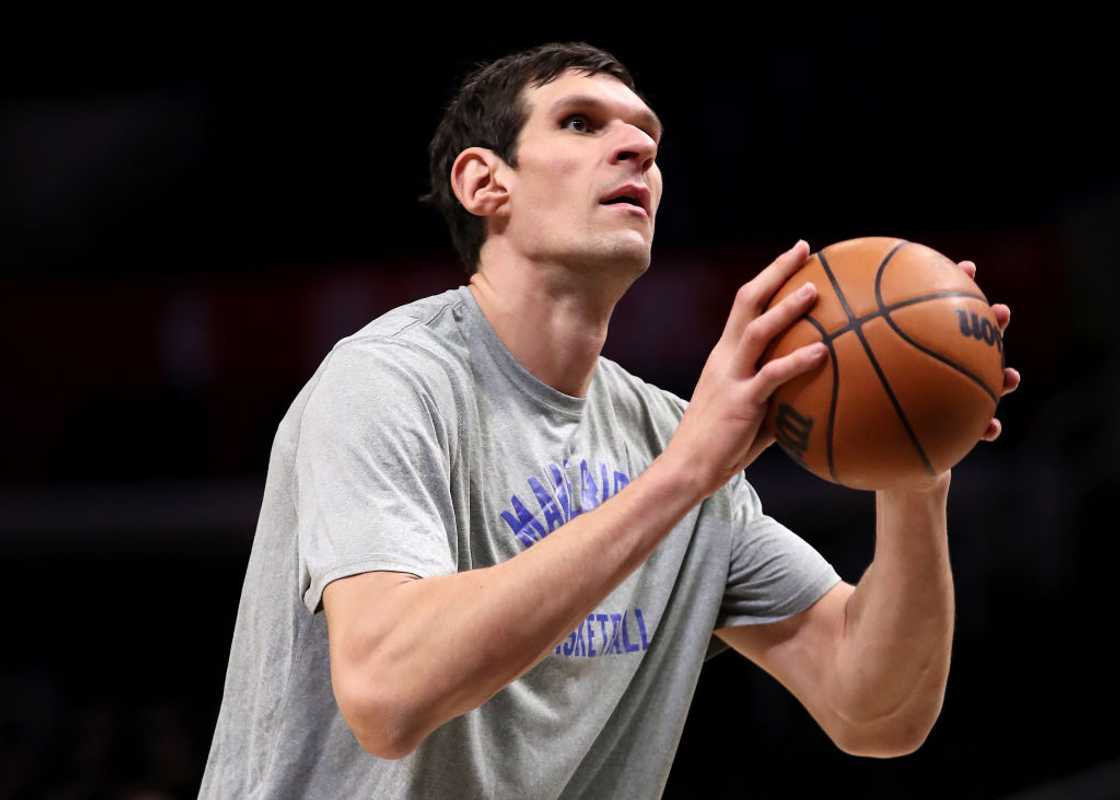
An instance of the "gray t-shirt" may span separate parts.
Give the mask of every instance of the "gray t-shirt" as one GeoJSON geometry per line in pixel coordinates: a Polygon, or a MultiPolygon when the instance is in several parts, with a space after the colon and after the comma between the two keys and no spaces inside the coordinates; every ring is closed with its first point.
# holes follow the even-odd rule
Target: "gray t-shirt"
{"type": "Polygon", "coordinates": [[[639,475],[667,445],[687,404],[683,400],[635,377],[601,357],[586,399],[568,396],[534,378],[504,347],[465,286],[392,310],[334,347],[284,416],[272,447],[264,498],[240,602],[224,693],[200,795],[204,798],[455,798],[657,798],[663,790],[704,660],[723,648],[713,628],[777,621],[808,608],[841,579],[814,548],[763,513],[757,495],[741,474],[695,508],[669,533],[644,564],[609,594],[551,655],[477,709],[446,723],[403,760],[381,760],[363,751],[341,716],[332,693],[322,593],[329,581],[366,571],[392,570],[428,577],[493,565],[515,556],[575,516],[598,507],[639,475]]]}

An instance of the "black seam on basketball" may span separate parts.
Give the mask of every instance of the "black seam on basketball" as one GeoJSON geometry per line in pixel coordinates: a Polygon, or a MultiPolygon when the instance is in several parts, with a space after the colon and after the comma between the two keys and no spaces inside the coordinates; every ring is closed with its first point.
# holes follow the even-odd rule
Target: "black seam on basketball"
{"type": "MultiPolygon", "coordinates": [[[[925,347],[908,336],[890,316],[890,312],[899,308],[923,301],[915,298],[911,303],[901,303],[888,307],[884,304],[881,291],[881,282],[887,261],[883,262],[877,273],[874,286],[875,299],[882,316],[893,331],[903,340],[920,351],[957,371],[975,383],[998,405],[998,397],[985,383],[981,378],[965,367],[929,348],[925,347]]],[[[982,295],[978,296],[974,293],[962,293],[957,294],[943,293],[937,293],[943,296],[953,296],[974,298],[987,301],[982,295]]],[[[930,299],[942,299],[939,297],[930,299]]]]}
{"type": "MultiPolygon", "coordinates": [[[[916,434],[905,415],[901,405],[880,366],[874,356],[869,344],[860,329],[858,333],[872,363],[900,418],[909,436],[931,475],[936,473],[916,434]]],[[[874,285],[876,300],[879,310],[889,322],[889,313],[882,302],[881,293],[881,280],[887,266],[898,252],[909,243],[905,241],[901,241],[888,252],[878,268],[874,285]]]]}
{"type": "MultiPolygon", "coordinates": [[[[980,300],[987,303],[987,298],[981,293],[950,290],[941,291],[915,297],[889,305],[883,305],[877,281],[876,286],[876,299],[881,309],[890,312],[912,305],[937,299],[954,298],[968,298],[980,300]]],[[[883,311],[876,311],[873,315],[878,316],[883,311]]]]}
{"type": "Polygon", "coordinates": [[[934,469],[909,422],[905,415],[901,405],[874,355],[869,343],[866,339],[861,328],[857,326],[854,331],[859,339],[880,380],[880,381],[908,435],[931,476],[936,474],[934,469]]]}
{"type": "MultiPolygon", "coordinates": [[[[884,308],[887,313],[916,304],[940,299],[957,298],[975,299],[988,302],[983,295],[972,292],[948,291],[942,291],[928,294],[895,303],[884,308]]],[[[841,335],[853,330],[853,323],[849,323],[824,336],[823,341],[827,344],[841,335]]],[[[877,310],[862,317],[855,318],[855,324],[862,325],[875,319],[885,316],[884,310],[877,310]]]]}
{"type": "Polygon", "coordinates": [[[883,315],[886,321],[898,336],[906,342],[922,352],[957,371],[974,382],[992,399],[994,403],[998,404],[998,397],[984,382],[981,378],[966,368],[956,363],[950,359],[922,345],[910,338],[893,320],[889,315],[883,315]]]}
{"type": "MultiPolygon", "coordinates": [[[[910,439],[930,474],[936,474],[933,468],[886,377],[862,331],[862,321],[853,314],[840,290],[838,282],[826,263],[823,252],[818,256],[849,318],[849,325],[859,339],[878,377],[910,439]]],[[[909,242],[901,241],[887,254],[879,268],[880,272],[897,252],[909,242]]]]}
{"type": "Polygon", "coordinates": [[[833,377],[832,384],[832,395],[829,409],[826,434],[826,453],[829,473],[835,482],[837,478],[834,464],[833,451],[834,424],[838,397],[839,379],[838,366],[839,362],[833,346],[831,340],[826,340],[825,332],[823,326],[811,316],[807,315],[805,319],[818,330],[822,337],[822,342],[827,346],[831,360],[833,377]]]}
{"type": "Polygon", "coordinates": [[[857,320],[848,303],[840,287],[839,283],[831,269],[825,256],[824,249],[817,254],[817,256],[831,284],[836,295],[849,319],[849,325],[855,324],[857,320]]]}
{"type": "MultiPolygon", "coordinates": [[[[903,410],[900,402],[894,392],[874,355],[869,343],[863,333],[861,321],[856,323],[855,331],[879,379],[907,433],[930,474],[936,474],[929,460],[903,410]]],[[[875,284],[876,292],[876,300],[881,313],[883,309],[878,291],[882,275],[887,265],[898,251],[909,242],[901,241],[890,250],[877,269],[875,284]]]]}

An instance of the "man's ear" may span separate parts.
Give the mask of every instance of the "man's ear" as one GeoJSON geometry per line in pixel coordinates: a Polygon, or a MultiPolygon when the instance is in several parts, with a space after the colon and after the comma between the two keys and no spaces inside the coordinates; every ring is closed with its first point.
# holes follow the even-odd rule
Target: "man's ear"
{"type": "Polygon", "coordinates": [[[498,213],[509,201],[509,188],[506,184],[509,172],[501,158],[487,148],[472,147],[461,152],[453,164],[450,177],[452,189],[459,201],[469,213],[482,217],[491,217],[498,213]]]}

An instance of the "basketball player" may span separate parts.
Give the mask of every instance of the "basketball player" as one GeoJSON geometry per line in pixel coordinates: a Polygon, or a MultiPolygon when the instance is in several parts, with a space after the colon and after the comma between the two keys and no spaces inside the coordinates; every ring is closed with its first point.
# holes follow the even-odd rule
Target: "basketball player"
{"type": "MultiPolygon", "coordinates": [[[[760,367],[766,344],[812,307],[817,293],[811,285],[763,314],[768,298],[808,259],[809,247],[800,241],[741,288],[689,403],[636,378],[600,355],[612,311],[629,286],[647,269],[663,185],[657,155],[664,130],[623,66],[606,53],[581,44],[544,46],[482,67],[466,80],[431,142],[432,201],[446,216],[471,284],[393,310],[335,346],[280,423],[240,605],[223,699],[201,792],[202,797],[553,798],[649,798],[661,795],[704,659],[730,645],[792,691],[840,750],[857,756],[892,757],[918,749],[939,716],[948,673],[955,607],[945,528],[949,473],[878,495],[875,559],[856,587],[844,582],[815,549],[766,514],[743,472],[770,442],[759,429],[774,388],[820,364],[824,346],[810,346],[760,367]]],[[[1005,393],[1018,384],[1018,373],[1007,371],[1005,393]]],[[[994,419],[983,438],[995,440],[1001,429],[994,419]]],[[[1002,330],[1010,311],[995,306],[1002,330]]]]}

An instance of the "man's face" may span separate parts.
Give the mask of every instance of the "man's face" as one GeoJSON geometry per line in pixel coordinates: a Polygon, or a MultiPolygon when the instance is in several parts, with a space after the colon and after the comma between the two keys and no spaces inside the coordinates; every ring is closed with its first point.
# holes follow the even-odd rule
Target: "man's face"
{"type": "Polygon", "coordinates": [[[549,84],[523,91],[530,112],[517,144],[518,167],[507,179],[510,191],[510,214],[504,234],[521,254],[533,260],[560,262],[578,269],[600,269],[620,266],[639,273],[649,266],[655,218],[662,191],[662,175],[655,160],[661,135],[661,123],[645,103],[619,80],[607,75],[586,76],[571,70],[549,84]],[[624,192],[642,205],[625,202],[604,203],[605,199],[630,184],[624,192]]]}

